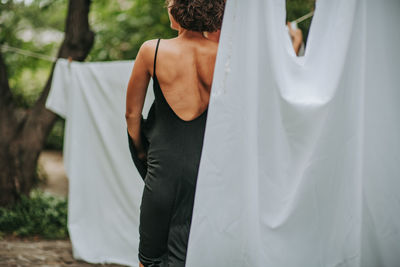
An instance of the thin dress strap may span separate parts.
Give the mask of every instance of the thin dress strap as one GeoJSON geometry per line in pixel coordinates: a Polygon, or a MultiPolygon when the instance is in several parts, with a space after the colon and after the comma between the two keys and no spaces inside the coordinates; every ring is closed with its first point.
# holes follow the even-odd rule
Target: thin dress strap
{"type": "Polygon", "coordinates": [[[158,40],[155,52],[154,60],[153,73],[153,77],[157,76],[156,75],[156,67],[157,55],[160,42],[161,39],[158,39],[158,40]]]}

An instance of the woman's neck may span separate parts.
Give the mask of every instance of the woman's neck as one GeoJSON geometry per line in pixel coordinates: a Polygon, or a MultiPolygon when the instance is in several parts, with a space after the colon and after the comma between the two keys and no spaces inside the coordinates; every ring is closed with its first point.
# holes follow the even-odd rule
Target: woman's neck
{"type": "Polygon", "coordinates": [[[178,36],[181,38],[186,38],[190,39],[197,38],[204,38],[204,36],[202,32],[198,32],[186,30],[187,29],[180,28],[178,32],[178,36]]]}

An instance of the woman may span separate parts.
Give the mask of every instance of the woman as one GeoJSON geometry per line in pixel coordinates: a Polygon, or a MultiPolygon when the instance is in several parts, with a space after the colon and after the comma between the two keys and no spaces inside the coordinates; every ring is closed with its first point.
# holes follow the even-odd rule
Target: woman
{"type": "Polygon", "coordinates": [[[175,0],[167,1],[171,27],[179,32],[178,38],[166,40],[151,40],[143,44],[137,56],[128,87],[126,109],[126,116],[131,151],[136,164],[145,180],[145,186],[142,198],[139,230],[140,234],[139,257],[142,266],[184,266],[185,262],[194,198],[197,175],[200,158],[211,86],[218,44],[204,37],[203,32],[216,32],[221,26],[225,0],[175,0]],[[152,76],[154,84],[155,101],[149,112],[147,121],[143,121],[141,114],[148,84],[152,76]]]}

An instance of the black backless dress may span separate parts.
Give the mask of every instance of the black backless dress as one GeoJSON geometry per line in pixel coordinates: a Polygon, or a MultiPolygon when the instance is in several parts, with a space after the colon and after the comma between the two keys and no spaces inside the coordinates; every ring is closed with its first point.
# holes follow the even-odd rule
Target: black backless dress
{"type": "Polygon", "coordinates": [[[196,184],[206,122],[207,110],[191,121],[186,121],[179,118],[166,101],[157,79],[156,68],[157,54],[160,41],[158,39],[154,60],[154,70],[153,75],[155,100],[149,112],[147,120],[142,120],[141,132],[144,147],[147,151],[147,161],[141,161],[136,156],[136,151],[132,140],[128,134],[130,151],[135,165],[144,179],[145,186],[142,198],[139,230],[140,234],[139,259],[144,266],[159,267],[180,267],[185,265],[186,255],[193,208],[196,184]]]}

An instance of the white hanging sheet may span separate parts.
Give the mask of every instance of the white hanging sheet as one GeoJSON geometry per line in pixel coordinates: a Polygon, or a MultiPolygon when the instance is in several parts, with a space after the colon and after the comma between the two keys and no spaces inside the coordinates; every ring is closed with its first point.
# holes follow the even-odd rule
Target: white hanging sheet
{"type": "MultiPolygon", "coordinates": [[[[125,101],[127,84],[133,67],[133,61],[126,61],[83,63],[75,62],[70,63],[66,60],[60,58],[56,65],[50,93],[45,106],[66,119],[66,124],[64,140],[64,162],[69,180],[69,188],[68,227],[73,248],[74,257],[93,263],[116,263],[134,266],[138,266],[138,251],[139,235],[138,231],[139,219],[139,208],[143,186],[142,179],[134,166],[129,152],[125,118],[125,101]]],[[[147,112],[154,97],[152,90],[148,90],[144,111],[147,112]]]]}
{"type": "Polygon", "coordinates": [[[220,266],[233,267],[396,267],[400,266],[400,32],[400,0],[318,0],[304,57],[296,58],[285,30],[285,0],[228,0],[222,31],[198,180],[187,262],[188,267],[220,266]]]}

